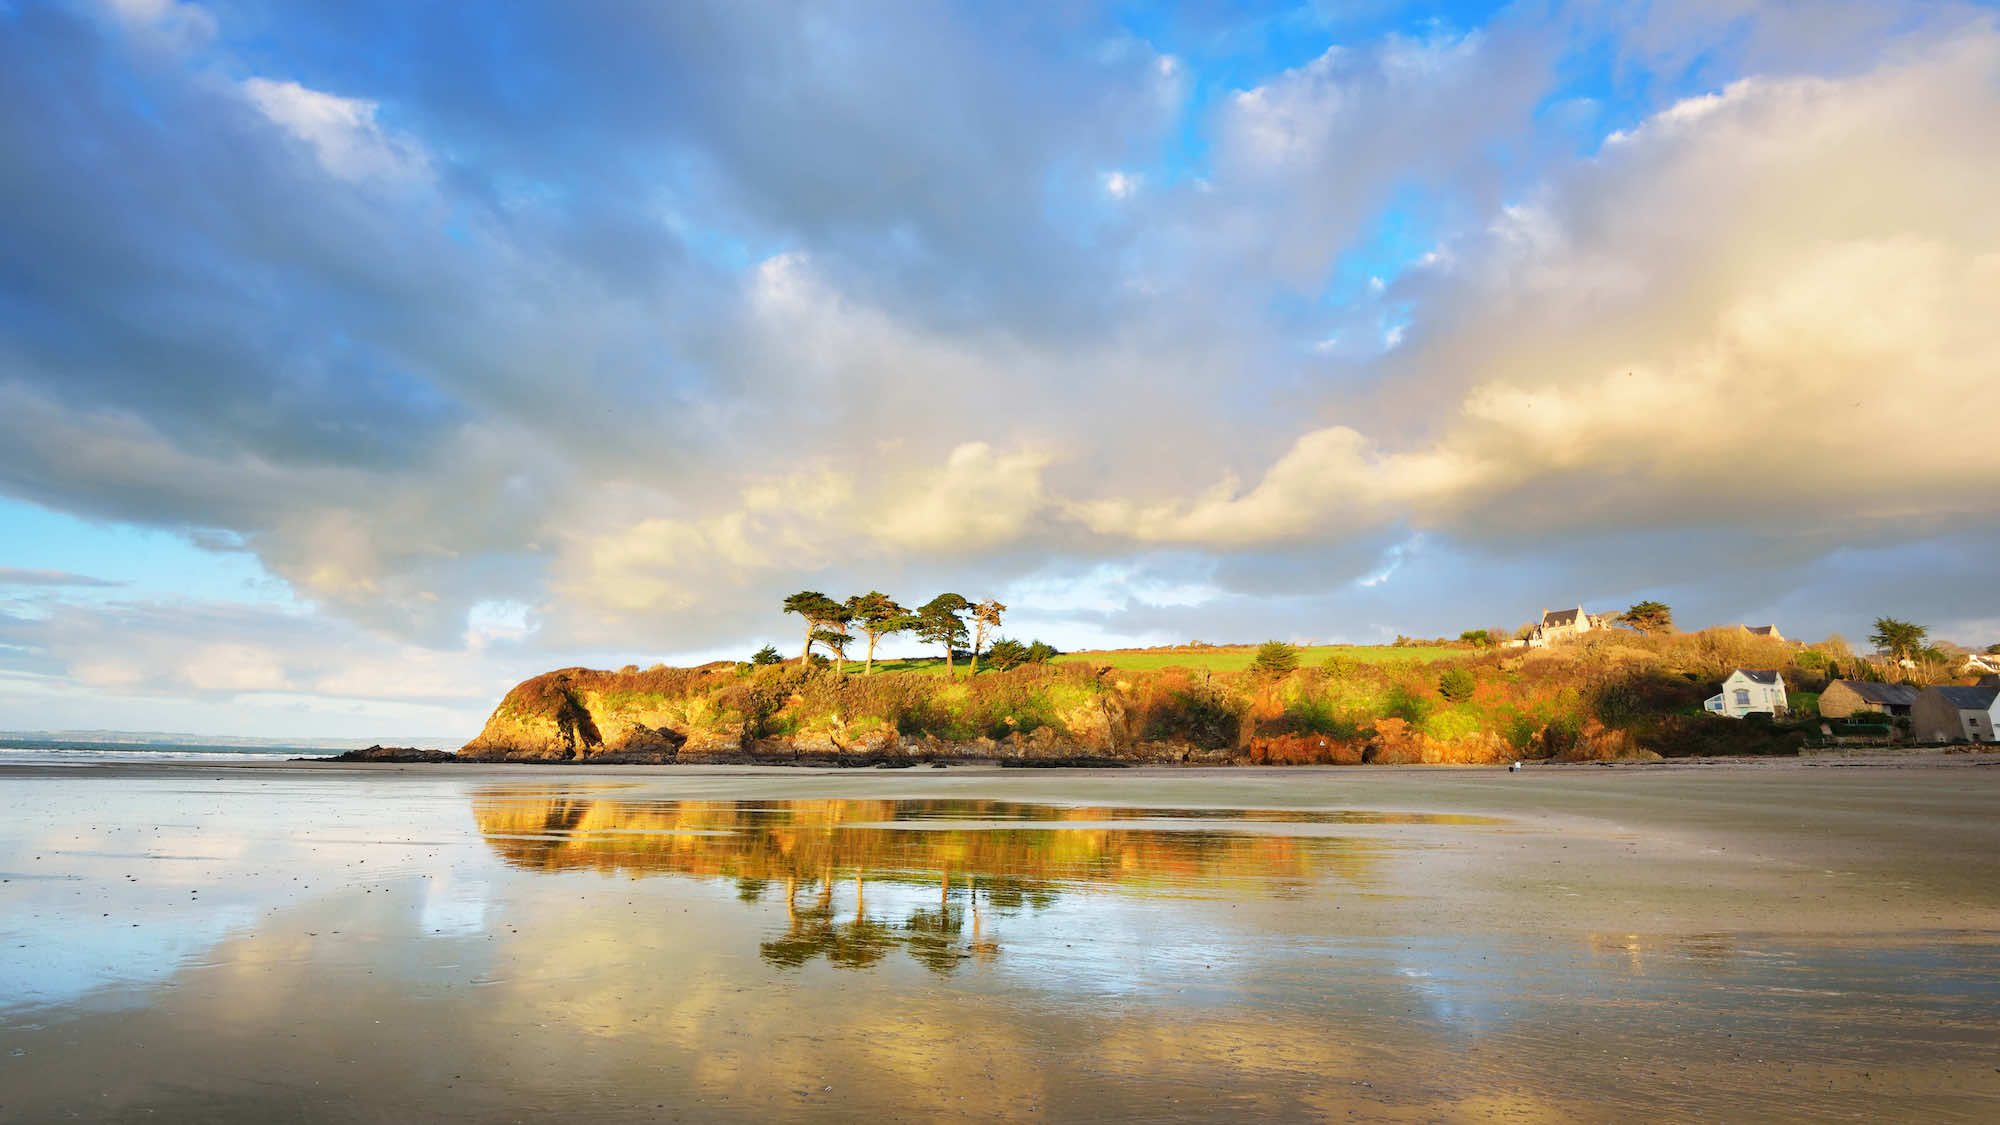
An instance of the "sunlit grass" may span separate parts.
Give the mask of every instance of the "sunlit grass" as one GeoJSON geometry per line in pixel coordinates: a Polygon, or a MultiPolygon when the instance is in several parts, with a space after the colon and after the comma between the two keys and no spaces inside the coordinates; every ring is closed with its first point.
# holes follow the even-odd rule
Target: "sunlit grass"
{"type": "MultiPolygon", "coordinates": [[[[1222,672],[1240,671],[1249,668],[1256,655],[1256,646],[1229,646],[1187,651],[1088,651],[1063,654],[1055,658],[1054,663],[1082,663],[1136,671],[1183,668],[1222,672]]],[[[1363,646],[1333,645],[1300,648],[1301,666],[1318,665],[1335,654],[1357,665],[1390,665],[1433,662],[1475,655],[1471,650],[1432,646],[1363,646]]],[[[942,674],[946,668],[943,657],[877,660],[874,667],[879,672],[910,672],[942,674]]],[[[960,660],[955,669],[960,676],[966,674],[967,661],[960,660]]],[[[849,668],[858,672],[860,665],[850,663],[849,668]]],[[[991,666],[982,664],[982,672],[991,666]]]]}

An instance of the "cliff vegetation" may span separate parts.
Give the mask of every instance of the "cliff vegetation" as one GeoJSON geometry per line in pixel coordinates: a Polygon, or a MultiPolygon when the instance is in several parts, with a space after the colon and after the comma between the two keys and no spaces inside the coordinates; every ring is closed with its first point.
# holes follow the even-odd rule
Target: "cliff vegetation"
{"type": "Polygon", "coordinates": [[[1490,763],[1521,759],[1591,760],[1708,754],[1794,754],[1811,734],[1801,725],[1719,719],[1702,713],[1701,703],[1735,667],[1779,668],[1803,709],[1849,657],[1842,645],[1806,647],[1721,629],[1649,636],[1616,630],[1548,650],[1462,649],[1440,659],[1369,658],[1367,650],[1336,651],[1318,660],[1252,660],[1233,673],[1173,665],[1121,668],[1086,658],[953,675],[878,669],[872,676],[801,662],[611,671],[567,668],[515,686],[461,756],[473,760],[620,762],[732,762],[900,765],[934,761],[1243,764],[1490,763]]]}

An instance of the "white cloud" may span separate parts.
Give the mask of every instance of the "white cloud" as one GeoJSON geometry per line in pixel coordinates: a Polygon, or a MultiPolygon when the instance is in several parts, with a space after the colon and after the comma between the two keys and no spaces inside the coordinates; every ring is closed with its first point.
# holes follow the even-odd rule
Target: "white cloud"
{"type": "Polygon", "coordinates": [[[1137,192],[1143,179],[1136,174],[1119,171],[1110,171],[1102,174],[1101,180],[1105,193],[1115,199],[1123,200],[1137,192]]]}
{"type": "Polygon", "coordinates": [[[431,174],[431,160],[422,147],[410,139],[385,132],[377,122],[378,102],[344,97],[309,89],[294,82],[252,77],[241,84],[245,96],[263,116],[312,149],[319,163],[329,173],[344,180],[405,182],[427,180],[431,174]]]}
{"type": "Polygon", "coordinates": [[[215,37],[217,25],[213,15],[201,5],[180,0],[99,0],[100,4],[127,32],[162,48],[179,51],[201,46],[215,37]]]}

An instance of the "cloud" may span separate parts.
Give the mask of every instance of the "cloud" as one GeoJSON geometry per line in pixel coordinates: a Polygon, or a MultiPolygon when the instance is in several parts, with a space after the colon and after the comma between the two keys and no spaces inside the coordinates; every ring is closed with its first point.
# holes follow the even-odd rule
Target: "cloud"
{"type": "Polygon", "coordinates": [[[128,583],[102,579],[58,570],[0,567],[0,586],[59,587],[74,587],[101,588],[122,586],[128,583]]]}
{"type": "Polygon", "coordinates": [[[106,617],[10,624],[34,674],[206,697],[394,691],[361,657],[421,669],[441,700],[451,679],[420,653],[559,662],[634,644],[669,655],[736,650],[782,622],[773,606],[794,588],[1025,591],[1076,636],[1235,635],[1330,620],[1355,635],[1418,615],[1490,625],[1487,602],[1615,595],[1715,572],[1717,613],[1779,602],[1834,551],[1942,542],[2000,517],[1964,476],[1972,419],[1994,413],[1996,264],[1993,22],[1952,9],[1827,5],[1825,28],[1761,5],[1511,8],[1485,25],[1287,22],[1292,58],[1226,56],[1270,27],[1209,12],[1189,38],[1146,44],[1099,11],[1058,22],[995,9],[894,8],[862,29],[815,6],[664,5],[612,23],[556,5],[507,5],[476,38],[449,7],[361,3],[221,25],[193,5],[147,4],[95,19],[43,4],[17,12],[0,44],[0,229],[0,492],[67,512],[158,527],[251,551],[329,630],[200,614],[173,627],[216,630],[212,660],[160,639],[121,655],[106,617]],[[134,30],[179,23],[178,58],[134,30]],[[1578,62],[1611,65],[1604,89],[1575,87],[1578,62]],[[401,42],[425,44],[425,66],[400,65],[401,42]]]}
{"type": "Polygon", "coordinates": [[[430,176],[430,159],[413,141],[385,133],[377,123],[378,103],[366,99],[346,98],[306,88],[295,82],[250,77],[241,84],[246,97],[265,117],[311,148],[322,166],[331,174],[344,180],[423,180],[430,176]]]}

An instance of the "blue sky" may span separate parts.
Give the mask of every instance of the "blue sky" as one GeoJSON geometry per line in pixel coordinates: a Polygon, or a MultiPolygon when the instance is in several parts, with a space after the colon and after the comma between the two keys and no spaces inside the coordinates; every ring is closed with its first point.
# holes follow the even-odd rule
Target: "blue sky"
{"type": "Polygon", "coordinates": [[[81,0],[0,7],[0,728],[119,727],[282,735],[468,736],[508,684],[547,667],[736,657],[795,631],[776,606],[794,589],[995,596],[1013,606],[1008,631],[1072,647],[1185,640],[1373,640],[1518,624],[1546,606],[1668,599],[1685,625],[1776,619],[1789,635],[1861,637],[1885,613],[1970,645],[2000,640],[2000,614],[1980,565],[2000,544],[1984,418],[2000,416],[2000,230],[1987,197],[2000,167],[2000,33],[1992,3],[1117,3],[1005,9],[975,4],[406,5],[81,0]]]}

